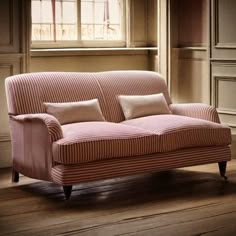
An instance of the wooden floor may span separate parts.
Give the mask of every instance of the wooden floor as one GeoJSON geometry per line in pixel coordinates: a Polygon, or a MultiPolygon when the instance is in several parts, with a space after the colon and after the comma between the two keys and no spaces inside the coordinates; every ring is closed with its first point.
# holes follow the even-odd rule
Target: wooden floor
{"type": "Polygon", "coordinates": [[[11,184],[10,179],[10,169],[0,169],[0,235],[81,235],[85,236],[128,235],[153,235],[176,235],[180,236],[191,235],[202,235],[206,236],[213,235],[225,236],[236,235],[236,159],[228,163],[227,175],[230,181],[226,182],[219,176],[217,164],[200,166],[153,174],[82,184],[75,186],[70,201],[64,201],[64,196],[60,187],[50,183],[33,180],[21,175],[19,184],[11,184]]]}

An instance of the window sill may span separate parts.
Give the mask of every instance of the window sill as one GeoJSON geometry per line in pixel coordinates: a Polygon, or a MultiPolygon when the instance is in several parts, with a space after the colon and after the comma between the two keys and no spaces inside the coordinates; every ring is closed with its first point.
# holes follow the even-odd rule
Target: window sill
{"type": "Polygon", "coordinates": [[[158,51],[158,47],[141,47],[137,48],[67,48],[47,49],[31,49],[31,57],[49,57],[68,56],[93,56],[114,55],[139,55],[152,54],[156,55],[158,51]]]}

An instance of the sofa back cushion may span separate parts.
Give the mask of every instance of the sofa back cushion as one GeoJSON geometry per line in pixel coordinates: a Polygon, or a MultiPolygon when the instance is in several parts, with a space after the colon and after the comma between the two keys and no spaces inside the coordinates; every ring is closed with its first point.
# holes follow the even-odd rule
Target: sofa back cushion
{"type": "Polygon", "coordinates": [[[147,71],[111,71],[107,72],[96,73],[96,76],[103,92],[106,102],[106,104],[109,109],[109,120],[113,122],[120,122],[125,120],[124,114],[120,105],[118,98],[119,95],[147,95],[154,94],[163,93],[164,96],[168,105],[172,102],[171,101],[165,82],[159,74],[155,72],[147,71]]]}
{"type": "Polygon", "coordinates": [[[22,74],[12,76],[6,79],[6,90],[9,114],[15,115],[33,113],[43,113],[47,111],[44,103],[55,103],[74,102],[94,99],[98,99],[101,109],[103,115],[107,121],[116,122],[120,122],[125,119],[120,105],[118,99],[118,95],[145,95],[163,93],[168,105],[172,102],[171,101],[164,81],[158,73],[147,71],[110,71],[106,72],[89,73],[69,72],[46,72],[22,74]]]}
{"type": "Polygon", "coordinates": [[[103,114],[106,118],[106,112],[104,99],[99,85],[96,79],[92,73],[52,72],[43,72],[37,73],[22,74],[14,76],[7,78],[6,83],[6,89],[8,105],[8,113],[15,115],[31,113],[41,113],[46,112],[46,107],[43,103],[62,103],[75,102],[94,99],[98,99],[103,114]]]}

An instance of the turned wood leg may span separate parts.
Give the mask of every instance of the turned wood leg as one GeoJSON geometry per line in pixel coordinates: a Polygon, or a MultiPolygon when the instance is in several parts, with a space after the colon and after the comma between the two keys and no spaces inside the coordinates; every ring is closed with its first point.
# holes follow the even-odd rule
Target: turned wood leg
{"type": "Polygon", "coordinates": [[[70,198],[72,190],[72,185],[68,186],[63,186],[64,193],[65,195],[65,199],[68,200],[70,198]]]}
{"type": "Polygon", "coordinates": [[[225,175],[226,173],[227,161],[222,161],[224,162],[220,162],[218,163],[220,174],[225,180],[227,180],[227,176],[225,175]]]}
{"type": "Polygon", "coordinates": [[[12,170],[12,182],[19,182],[19,174],[13,167],[12,170]]]}

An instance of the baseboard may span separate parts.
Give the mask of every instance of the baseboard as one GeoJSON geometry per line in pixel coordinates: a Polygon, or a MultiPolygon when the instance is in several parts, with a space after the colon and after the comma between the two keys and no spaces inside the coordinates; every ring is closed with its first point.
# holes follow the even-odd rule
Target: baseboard
{"type": "Polygon", "coordinates": [[[11,166],[11,143],[9,139],[8,140],[6,139],[1,139],[0,144],[0,168],[9,167],[11,166]]]}

